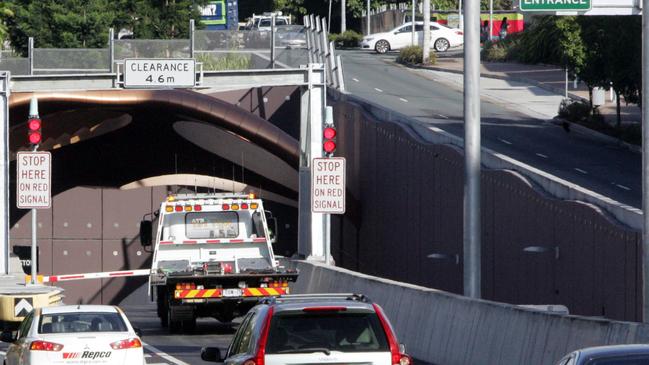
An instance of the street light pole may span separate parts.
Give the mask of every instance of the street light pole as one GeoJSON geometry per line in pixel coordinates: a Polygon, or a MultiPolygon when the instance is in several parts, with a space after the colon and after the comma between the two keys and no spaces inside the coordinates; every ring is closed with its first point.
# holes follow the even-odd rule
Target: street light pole
{"type": "MultiPolygon", "coordinates": [[[[341,0],[341,34],[345,32],[346,30],[346,0],[341,0]]],[[[330,22],[328,27],[329,31],[331,31],[330,22]]]]}
{"type": "Polygon", "coordinates": [[[366,29],[367,35],[371,34],[370,29],[371,31],[370,24],[370,6],[371,8],[370,0],[367,0],[367,6],[366,29]]]}
{"type": "Polygon", "coordinates": [[[464,29],[465,40],[464,71],[464,112],[465,134],[464,142],[465,156],[464,214],[464,240],[463,244],[464,254],[464,295],[473,298],[481,298],[481,225],[480,216],[481,212],[480,189],[481,170],[480,93],[479,87],[480,77],[480,1],[467,1],[465,15],[467,25],[464,29]]]}
{"type": "Polygon", "coordinates": [[[464,27],[464,20],[462,10],[462,0],[459,0],[458,8],[459,20],[459,29],[463,29],[464,27]]]}
{"type": "Polygon", "coordinates": [[[487,38],[487,40],[491,41],[492,40],[493,30],[493,0],[490,0],[489,5],[489,34],[487,38]]]}
{"type": "Polygon", "coordinates": [[[642,161],[643,166],[642,173],[643,178],[642,180],[643,192],[642,197],[643,205],[643,228],[642,255],[643,301],[642,313],[644,322],[649,322],[649,106],[649,66],[649,15],[646,14],[649,9],[649,0],[643,0],[642,25],[642,103],[642,161]]]}
{"type": "Polygon", "coordinates": [[[416,5],[416,0],[412,0],[412,12],[411,16],[412,16],[411,20],[412,24],[412,44],[410,45],[415,46],[416,44],[416,36],[415,27],[416,9],[415,11],[416,5]]]}
{"type": "Polygon", "coordinates": [[[430,0],[423,0],[423,35],[422,56],[422,60],[424,64],[428,64],[430,56],[430,43],[431,39],[430,28],[430,0]]]}

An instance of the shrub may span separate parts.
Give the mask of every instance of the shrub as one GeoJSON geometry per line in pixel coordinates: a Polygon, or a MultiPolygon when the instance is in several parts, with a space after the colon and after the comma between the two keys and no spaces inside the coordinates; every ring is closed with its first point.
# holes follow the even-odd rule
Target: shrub
{"type": "MultiPolygon", "coordinates": [[[[397,58],[397,62],[405,64],[423,64],[422,55],[423,51],[421,46],[408,46],[401,49],[398,57],[397,58]]],[[[431,51],[428,64],[435,64],[436,60],[436,53],[431,51]]]]}
{"type": "Polygon", "coordinates": [[[361,41],[363,37],[361,34],[352,30],[348,30],[341,34],[329,34],[329,40],[334,42],[337,48],[352,48],[357,47],[361,41]]]}
{"type": "Polygon", "coordinates": [[[561,102],[558,113],[559,117],[563,118],[571,122],[581,122],[589,119],[591,112],[591,107],[588,101],[576,101],[569,99],[565,99],[561,102]]]}
{"type": "Polygon", "coordinates": [[[249,54],[233,53],[228,53],[223,57],[217,57],[204,53],[196,55],[196,60],[202,63],[204,71],[238,70],[246,70],[250,68],[251,61],[251,57],[249,54]]]}
{"type": "Polygon", "coordinates": [[[508,51],[505,45],[498,42],[486,42],[481,55],[483,60],[491,62],[503,62],[507,60],[508,51]]]}

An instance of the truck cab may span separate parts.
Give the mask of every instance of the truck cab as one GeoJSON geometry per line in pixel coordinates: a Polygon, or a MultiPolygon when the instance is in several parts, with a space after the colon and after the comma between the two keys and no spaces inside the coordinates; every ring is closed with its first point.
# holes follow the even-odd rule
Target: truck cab
{"type": "Polygon", "coordinates": [[[141,223],[141,239],[144,246],[153,244],[153,259],[149,281],[149,296],[157,302],[158,312],[162,324],[174,332],[182,329],[193,330],[197,317],[213,317],[223,322],[230,322],[234,317],[245,314],[261,297],[281,295],[289,292],[288,283],[296,279],[297,273],[279,266],[273,252],[274,233],[268,228],[267,212],[263,209],[263,202],[252,194],[226,194],[172,194],[161,204],[155,237],[151,237],[151,222],[146,220],[141,223]]]}

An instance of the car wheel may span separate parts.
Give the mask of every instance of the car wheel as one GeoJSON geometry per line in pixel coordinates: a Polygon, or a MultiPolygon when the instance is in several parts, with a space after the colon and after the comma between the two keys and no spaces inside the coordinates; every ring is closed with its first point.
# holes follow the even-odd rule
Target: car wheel
{"type": "Polygon", "coordinates": [[[435,41],[434,48],[437,52],[443,52],[447,51],[450,46],[450,44],[448,40],[444,38],[440,38],[435,41]]]}
{"type": "Polygon", "coordinates": [[[380,54],[384,54],[390,50],[390,45],[388,41],[384,40],[380,40],[376,42],[375,47],[375,51],[380,54]]]}

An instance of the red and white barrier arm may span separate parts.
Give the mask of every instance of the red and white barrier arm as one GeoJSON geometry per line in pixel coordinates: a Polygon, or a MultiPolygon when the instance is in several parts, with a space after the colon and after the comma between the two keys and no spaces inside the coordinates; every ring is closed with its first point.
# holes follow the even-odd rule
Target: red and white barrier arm
{"type": "MultiPolygon", "coordinates": [[[[147,276],[150,274],[150,269],[141,269],[139,270],[115,271],[107,272],[85,273],[78,274],[58,275],[46,276],[38,275],[37,280],[40,283],[51,283],[67,281],[79,280],[96,279],[109,278],[124,277],[147,276]]],[[[26,283],[31,282],[31,275],[26,275],[26,283]]]]}

